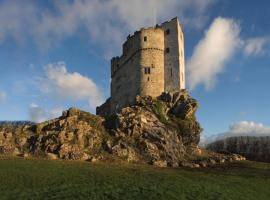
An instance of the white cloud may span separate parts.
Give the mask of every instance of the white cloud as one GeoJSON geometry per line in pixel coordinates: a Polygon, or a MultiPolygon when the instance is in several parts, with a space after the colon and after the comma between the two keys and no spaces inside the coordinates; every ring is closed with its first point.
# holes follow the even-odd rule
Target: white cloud
{"type": "Polygon", "coordinates": [[[52,118],[56,118],[60,116],[61,116],[63,109],[59,107],[57,107],[52,109],[48,112],[48,113],[49,118],[51,119],[52,118]]]}
{"type": "MultiPolygon", "coordinates": [[[[262,55],[265,51],[265,47],[268,42],[269,41],[267,37],[263,37],[247,38],[248,39],[241,38],[240,33],[241,28],[239,24],[234,20],[220,17],[217,17],[212,23],[207,31],[206,31],[204,36],[195,47],[193,53],[191,57],[187,62],[187,76],[188,86],[191,90],[200,85],[204,85],[205,89],[208,90],[212,89],[216,84],[218,75],[222,73],[225,69],[226,65],[237,52],[241,52],[248,56],[254,55],[252,56],[262,55]]],[[[237,77],[236,82],[241,78],[237,77]]]]}
{"type": "Polygon", "coordinates": [[[62,108],[54,108],[48,111],[45,110],[39,106],[35,103],[31,103],[29,107],[29,117],[30,121],[38,123],[45,121],[49,119],[60,117],[63,110],[62,108]]]}
{"type": "Polygon", "coordinates": [[[264,52],[264,48],[266,44],[268,41],[266,37],[257,37],[255,38],[251,38],[245,41],[244,48],[244,52],[247,56],[254,55],[262,55],[264,52]]]}
{"type": "Polygon", "coordinates": [[[217,17],[213,22],[210,27],[205,33],[204,37],[197,45],[194,50],[192,57],[188,60],[187,64],[188,76],[188,84],[190,89],[194,89],[197,85],[202,84],[209,90],[214,87],[217,77],[224,69],[226,62],[228,62],[233,55],[241,41],[239,36],[240,30],[240,26],[234,20],[217,17]]]}
{"type": "Polygon", "coordinates": [[[82,100],[88,102],[90,107],[94,108],[104,102],[103,96],[101,91],[98,87],[93,80],[80,74],[76,72],[71,73],[67,71],[67,68],[64,62],[57,62],[59,63],[49,64],[45,67],[46,77],[44,81],[43,79],[41,90],[45,93],[51,93],[55,97],[59,97],[65,99],[73,100],[78,101],[82,100]]]}
{"type": "Polygon", "coordinates": [[[216,135],[208,136],[202,136],[201,140],[201,145],[208,144],[218,140],[221,140],[229,137],[246,136],[253,136],[257,137],[262,136],[270,136],[270,127],[264,126],[263,124],[254,122],[252,121],[241,121],[236,123],[235,123],[230,126],[228,131],[216,135]]]}
{"type": "Polygon", "coordinates": [[[34,103],[32,103],[29,108],[29,115],[30,121],[37,122],[38,122],[38,123],[46,120],[46,112],[36,104],[34,103]]]}
{"type": "Polygon", "coordinates": [[[0,91],[0,102],[3,101],[5,101],[7,96],[7,95],[4,91],[0,91]]]}
{"type": "Polygon", "coordinates": [[[106,53],[110,55],[115,53],[115,49],[120,49],[123,39],[130,33],[144,26],[152,26],[165,20],[167,20],[178,15],[183,19],[183,24],[187,27],[201,27],[207,17],[207,10],[214,0],[157,0],[110,0],[106,1],[92,0],[60,1],[53,1],[50,5],[54,8],[50,10],[41,6],[37,1],[4,0],[0,2],[0,41],[11,37],[18,41],[24,40],[32,37],[41,48],[46,48],[58,40],[62,40],[78,33],[82,29],[90,36],[91,41],[98,44],[106,49],[106,53]]]}

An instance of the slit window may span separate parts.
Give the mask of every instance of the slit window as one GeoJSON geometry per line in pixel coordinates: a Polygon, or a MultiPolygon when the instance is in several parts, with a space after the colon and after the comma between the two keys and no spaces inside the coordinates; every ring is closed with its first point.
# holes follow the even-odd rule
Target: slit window
{"type": "Polygon", "coordinates": [[[170,48],[166,48],[166,53],[169,53],[170,52],[170,48]]]}
{"type": "Polygon", "coordinates": [[[144,40],[146,43],[147,39],[147,36],[144,36],[144,40]]]}
{"type": "Polygon", "coordinates": [[[170,33],[170,29],[167,29],[166,31],[166,35],[169,35],[170,33]]]}
{"type": "Polygon", "coordinates": [[[150,81],[150,78],[148,76],[147,80],[150,81]]]}
{"type": "Polygon", "coordinates": [[[150,74],[151,72],[151,71],[150,67],[145,67],[144,70],[145,75],[146,74],[150,74]]]}

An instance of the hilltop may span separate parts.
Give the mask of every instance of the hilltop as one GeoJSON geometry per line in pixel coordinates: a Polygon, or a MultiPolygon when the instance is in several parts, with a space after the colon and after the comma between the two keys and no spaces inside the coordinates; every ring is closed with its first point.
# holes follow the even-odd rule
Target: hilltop
{"type": "Polygon", "coordinates": [[[183,166],[190,167],[205,167],[210,165],[244,159],[243,157],[235,154],[230,154],[224,155],[201,149],[198,146],[202,129],[196,118],[195,114],[198,107],[198,103],[195,99],[191,98],[186,90],[175,93],[164,93],[155,99],[150,96],[144,97],[137,96],[135,105],[123,108],[118,114],[104,117],[99,116],[74,108],[64,111],[60,117],[55,119],[36,124],[28,124],[20,126],[16,126],[4,125],[0,126],[0,153],[10,155],[46,157],[52,159],[84,160],[93,162],[97,161],[112,162],[123,162],[146,163],[162,167],[172,166],[173,167],[183,166]]]}

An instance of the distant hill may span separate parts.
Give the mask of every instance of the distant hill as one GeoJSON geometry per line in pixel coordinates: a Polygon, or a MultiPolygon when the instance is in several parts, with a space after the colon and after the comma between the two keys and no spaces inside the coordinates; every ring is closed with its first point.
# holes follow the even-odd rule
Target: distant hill
{"type": "Polygon", "coordinates": [[[36,123],[29,121],[0,121],[0,126],[6,126],[10,125],[11,126],[22,126],[29,125],[33,125],[36,123]]]}
{"type": "Polygon", "coordinates": [[[270,136],[262,136],[258,137],[250,136],[240,136],[236,137],[231,137],[227,138],[208,144],[206,148],[213,151],[221,153],[227,152],[228,153],[236,153],[244,156],[248,159],[257,161],[270,162],[270,136]]]}

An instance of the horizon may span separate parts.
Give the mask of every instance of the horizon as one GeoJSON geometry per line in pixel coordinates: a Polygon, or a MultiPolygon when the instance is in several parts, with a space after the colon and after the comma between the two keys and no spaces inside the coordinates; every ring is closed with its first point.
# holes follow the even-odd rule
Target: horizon
{"type": "Polygon", "coordinates": [[[74,107],[94,113],[96,106],[101,104],[109,97],[110,85],[110,57],[121,55],[122,45],[128,35],[143,27],[155,26],[178,16],[180,23],[183,27],[185,48],[185,59],[187,83],[187,88],[191,96],[198,100],[200,106],[197,112],[197,118],[204,130],[204,137],[208,138],[220,133],[229,135],[243,133],[256,135],[265,134],[270,135],[270,122],[269,118],[270,108],[267,104],[270,100],[269,88],[270,60],[270,28],[269,24],[270,16],[268,10],[270,3],[266,1],[258,3],[251,1],[227,1],[223,0],[181,1],[172,0],[164,2],[158,0],[122,2],[118,0],[104,1],[90,0],[67,1],[61,3],[53,1],[41,2],[30,0],[26,2],[2,0],[0,6],[0,121],[29,121],[38,122],[60,116],[63,110],[74,107]]]}

